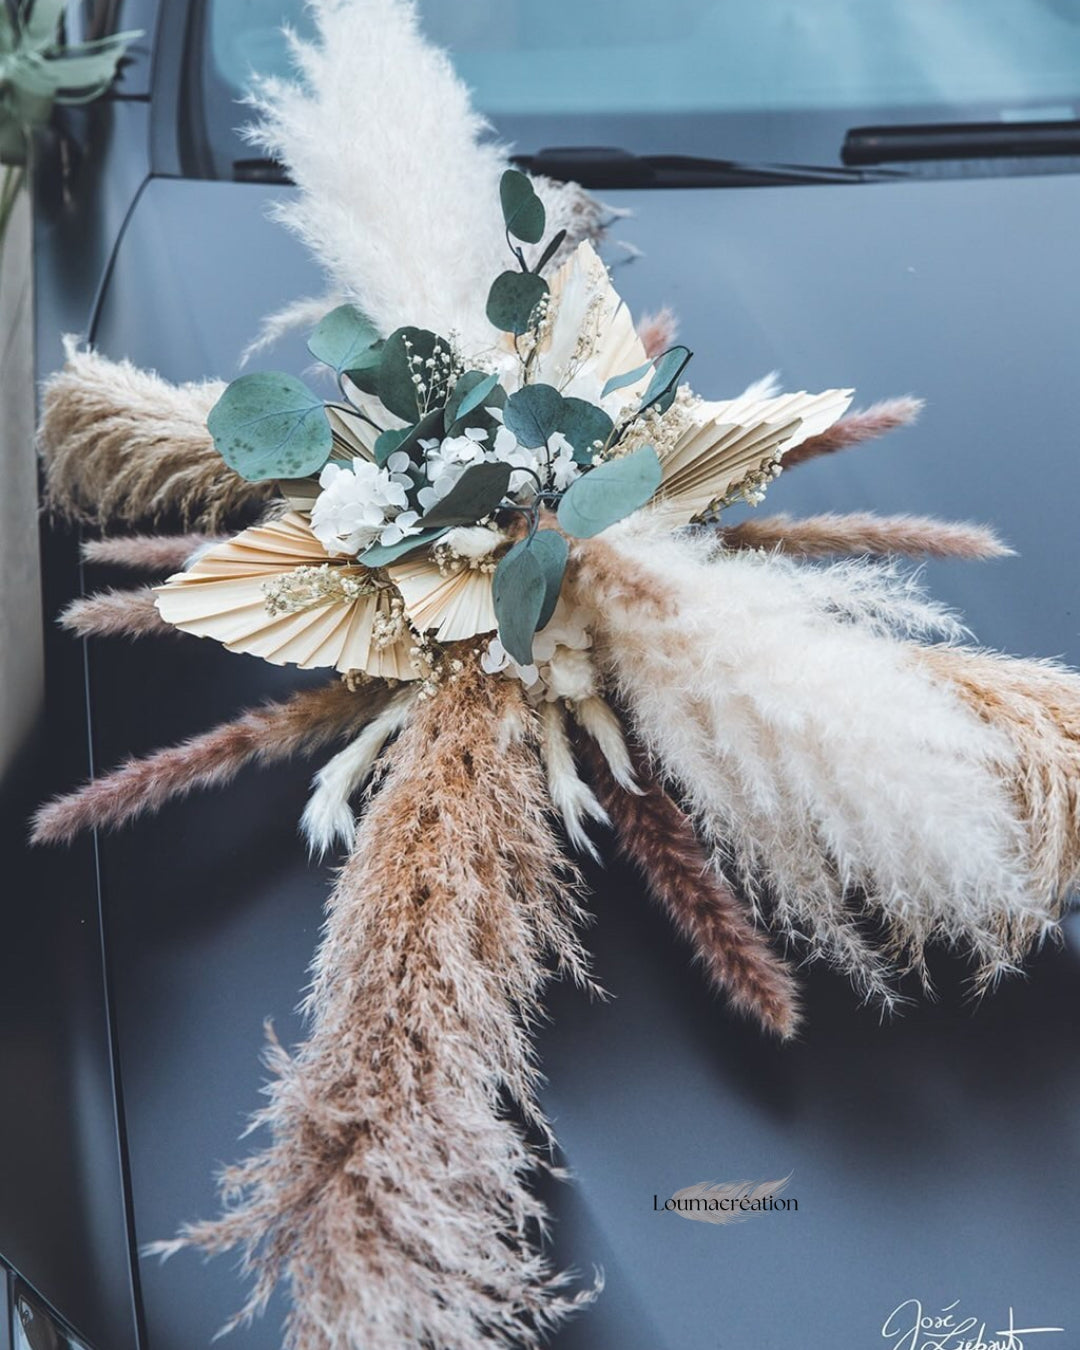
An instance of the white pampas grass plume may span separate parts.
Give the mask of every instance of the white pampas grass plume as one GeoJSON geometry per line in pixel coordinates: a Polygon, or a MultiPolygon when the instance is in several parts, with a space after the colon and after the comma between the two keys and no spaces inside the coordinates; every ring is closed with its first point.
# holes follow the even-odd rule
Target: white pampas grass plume
{"type": "Polygon", "coordinates": [[[312,781],[313,791],[302,815],[300,827],[312,856],[323,858],[338,842],[352,847],[355,840],[356,820],[350,804],[351,799],[367,782],[388,740],[399,731],[407,719],[416,695],[416,690],[406,689],[367,725],[354,740],[325,764],[312,781]]]}
{"type": "Polygon", "coordinates": [[[114,362],[66,340],[67,363],[44,384],[38,446],[45,468],[45,502],[54,512],[75,520],[132,524],[172,515],[185,525],[213,529],[229,519],[247,514],[274,496],[274,484],[246,482],[223,462],[207,429],[206,418],[226,387],[219,380],[175,385],[150,372],[141,371],[127,361],[114,362]]]}
{"type": "Polygon", "coordinates": [[[542,705],[540,711],[542,733],[541,754],[552,802],[562,818],[568,839],[574,848],[600,862],[600,856],[586,831],[584,822],[590,819],[606,825],[610,819],[593,792],[582,780],[578,774],[566,726],[564,708],[558,703],[547,702],[542,705]]]}
{"type": "Polygon", "coordinates": [[[321,296],[302,298],[292,302],[262,319],[256,336],[243,351],[240,362],[240,366],[246,366],[251,358],[267,350],[286,334],[298,328],[305,327],[314,328],[325,315],[345,302],[345,298],[341,293],[332,291],[321,296]]]}
{"type": "Polygon", "coordinates": [[[924,947],[933,940],[972,951],[986,976],[1013,967],[1017,953],[1008,932],[1048,921],[1047,903],[1025,862],[1024,831],[1002,774],[1017,758],[1005,735],[973,714],[955,694],[914,663],[904,635],[954,623],[891,570],[850,563],[811,569],[772,554],[738,553],[709,562],[707,541],[652,536],[639,525],[609,530],[600,550],[578,544],[575,577],[595,609],[598,659],[605,663],[638,736],[688,801],[706,838],[732,862],[739,880],[781,934],[840,965],[868,997],[891,1003],[894,967],[905,961],[921,969],[924,947]]]}
{"type": "Polygon", "coordinates": [[[767,1202],[780,1194],[790,1181],[790,1174],[781,1180],[756,1183],[745,1181],[730,1183],[704,1182],[675,1191],[671,1198],[674,1212],[687,1219],[716,1224],[726,1224],[743,1221],[755,1213],[768,1212],[767,1202]]]}
{"type": "MultiPolygon", "coordinates": [[[[316,43],[292,40],[298,80],[267,79],[258,84],[254,100],[260,118],[249,137],[266,153],[284,163],[300,192],[277,208],[278,217],[304,242],[324,268],[333,287],[360,305],[383,333],[411,323],[446,334],[455,329],[467,354],[481,353],[498,340],[485,315],[486,297],[494,277],[511,266],[499,205],[499,179],[508,162],[505,149],[483,138],[488,131],[446,55],[428,44],[420,33],[415,6],[408,0],[310,0],[308,8],[319,32],[316,43]]],[[[578,239],[598,229],[598,211],[580,189],[538,181],[537,188],[549,207],[549,235],[564,226],[578,239]]]]}

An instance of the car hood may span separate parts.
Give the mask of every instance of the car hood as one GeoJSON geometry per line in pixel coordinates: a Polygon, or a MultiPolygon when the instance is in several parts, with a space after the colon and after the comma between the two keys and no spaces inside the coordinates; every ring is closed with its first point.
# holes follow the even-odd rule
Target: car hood
{"type": "MultiPolygon", "coordinates": [[[[609,1287],[598,1307],[557,1339],[561,1350],[878,1343],[890,1310],[916,1296],[993,1320],[1015,1303],[1021,1325],[1062,1324],[1061,1292],[1073,1286],[1071,1217],[1079,1201],[1072,1107],[1080,1097],[1074,967],[1066,956],[1046,956],[1030,984],[1013,983],[976,1019],[955,1003],[917,1009],[887,1029],[836,980],[810,979],[805,1041],[779,1050],[728,1017],[625,871],[594,875],[588,942],[613,1003],[595,1003],[560,985],[540,1048],[549,1108],[577,1184],[554,1190],[558,1262],[605,1265],[609,1287]],[[653,1212],[653,1198],[705,1179],[779,1178],[791,1171],[799,1214],[728,1230],[653,1212]]],[[[980,641],[1016,652],[1080,656],[1070,558],[1080,473],[1072,395],[1079,288],[1075,260],[1080,178],[1058,177],[611,195],[614,217],[605,246],[618,287],[636,314],[670,305],[695,356],[690,378],[702,395],[724,398],[774,368],[789,389],[854,386],[859,404],[909,392],[927,399],[921,423],[882,441],[782,474],[764,509],[933,513],[994,523],[1019,552],[1014,560],[932,568],[934,593],[962,608],[980,641]]],[[[327,882],[281,822],[301,809],[308,767],[235,783],[221,799],[192,798],[136,832],[101,843],[138,1241],[167,1236],[180,1218],[213,1208],[207,1178],[214,1159],[239,1157],[238,1121],[257,1104],[259,1024],[271,1012],[284,1042],[301,1034],[290,1014],[318,928],[327,882]]],[[[103,350],[183,379],[232,374],[262,315],[321,287],[316,268],[266,213],[281,193],[264,187],[154,180],[143,194],[121,244],[95,335],[103,350]]],[[[98,644],[92,702],[101,762],[115,762],[133,746],[190,735],[286,676],[204,642],[122,652],[98,644]],[[149,689],[156,709],[138,720],[149,689]]],[[[142,1269],[146,1319],[156,1345],[201,1344],[238,1300],[226,1262],[200,1272],[176,1262],[142,1269]]],[[[255,362],[301,370],[309,361],[295,336],[255,362]]]]}

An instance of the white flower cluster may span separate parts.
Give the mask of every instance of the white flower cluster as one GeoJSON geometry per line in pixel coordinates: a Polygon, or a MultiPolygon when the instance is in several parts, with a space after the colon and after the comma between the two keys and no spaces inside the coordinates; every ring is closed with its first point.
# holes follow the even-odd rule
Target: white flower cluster
{"type": "Polygon", "coordinates": [[[388,545],[417,532],[419,516],[415,510],[408,509],[407,491],[412,482],[404,471],[409,465],[408,455],[400,453],[390,456],[384,469],[359,457],[346,466],[334,463],[326,464],[318,480],[322,490],[311,510],[311,528],[329,554],[356,556],[375,543],[388,545]]]}
{"type": "Polygon", "coordinates": [[[572,608],[561,597],[550,621],[533,639],[533,663],[522,666],[513,660],[497,637],[493,637],[481,657],[481,668],[488,673],[502,672],[522,682],[531,701],[535,703],[565,699],[575,702],[596,694],[596,673],[589,651],[593,643],[587,628],[591,617],[586,609],[572,608]]]}
{"type": "Polygon", "coordinates": [[[561,433],[553,433],[546,447],[532,449],[522,446],[508,428],[500,426],[491,445],[487,430],[469,427],[461,436],[420,442],[426,454],[427,485],[421,488],[417,498],[425,512],[447,496],[468,467],[481,463],[507,463],[517,470],[511,477],[508,491],[511,497],[535,492],[538,483],[544,487],[564,491],[582,470],[573,458],[573,448],[561,433]]]}

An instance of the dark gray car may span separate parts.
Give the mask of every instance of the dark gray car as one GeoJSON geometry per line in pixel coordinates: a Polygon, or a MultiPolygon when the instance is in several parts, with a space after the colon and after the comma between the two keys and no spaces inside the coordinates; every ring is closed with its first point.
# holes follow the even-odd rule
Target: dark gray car
{"type": "MultiPolygon", "coordinates": [[[[878,444],[784,475],[769,493],[770,510],[912,512],[992,522],[1019,553],[993,565],[931,565],[925,578],[990,647],[1080,661],[1073,540],[1080,496],[1080,432],[1073,408],[1080,301],[1080,5],[1070,0],[924,0],[668,4],[428,0],[422,13],[530,167],[581,177],[617,211],[605,252],[634,313],[672,306],[694,357],[694,387],[721,398],[775,368],[788,388],[856,387],[860,403],[911,392],[928,400],[921,423],[878,444]]],[[[961,969],[941,958],[941,999],[884,1026],[830,975],[809,974],[805,1036],[791,1048],[768,1045],[717,1002],[630,874],[615,865],[596,874],[591,945],[608,1004],[556,987],[541,1044],[549,1107],[575,1183],[551,1186],[556,1261],[607,1272],[603,1300],[557,1339],[563,1350],[767,1350],[922,1346],[904,1339],[915,1305],[999,1328],[1066,1327],[1024,1339],[1028,1348],[1080,1346],[1074,1247],[1080,1232],[1080,1008],[1075,953],[1055,948],[978,1009],[964,1004],[961,969]],[[703,1179],[787,1175],[799,1211],[721,1229],[655,1211],[654,1198],[703,1179]]],[[[216,1209],[213,1169],[240,1156],[239,1131],[259,1099],[264,1017],[287,1043],[301,1031],[294,1009],[317,934],[329,877],[279,823],[300,815],[309,771],[304,764],[241,777],[222,793],[183,801],[131,831],[44,857],[24,850],[24,822],[34,802],[124,758],[185,737],[305,678],[197,641],[78,646],[51,632],[52,615],[84,586],[73,536],[46,526],[43,536],[47,673],[39,718],[2,787],[6,938],[0,949],[0,1250],[42,1335],[47,1308],[96,1350],[185,1350],[204,1345],[241,1300],[231,1260],[142,1262],[138,1247],[216,1209]]],[[[248,65],[280,66],[279,19],[303,13],[285,0],[129,0],[104,19],[148,32],[107,103],[73,113],[42,148],[36,200],[36,357],[39,376],[59,365],[64,330],[176,380],[231,374],[263,315],[320,287],[311,259],[266,213],[289,187],[235,135],[248,65]]],[[[235,1344],[278,1345],[282,1303],[235,1344]]],[[[301,337],[280,343],[271,364],[300,371],[308,360],[301,337]]]]}

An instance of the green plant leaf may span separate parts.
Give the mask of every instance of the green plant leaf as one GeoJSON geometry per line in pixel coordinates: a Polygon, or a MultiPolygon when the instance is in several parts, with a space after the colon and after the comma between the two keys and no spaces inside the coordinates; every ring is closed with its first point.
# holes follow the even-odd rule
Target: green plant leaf
{"type": "Polygon", "coordinates": [[[585,473],[570,485],[559,504],[557,515],[560,524],[567,533],[576,538],[591,538],[639,508],[649,501],[660,485],[662,474],[659,458],[652,446],[645,446],[623,457],[609,461],[585,473]]]}
{"type": "Polygon", "coordinates": [[[401,429],[392,429],[381,432],[374,442],[374,453],[376,464],[380,467],[384,466],[389,457],[398,450],[404,441],[408,440],[413,433],[414,428],[408,427],[401,429]]]}
{"type": "Polygon", "coordinates": [[[551,385],[540,383],[525,386],[508,397],[504,412],[504,423],[523,447],[537,448],[545,445],[552,434],[560,429],[565,411],[565,401],[560,393],[551,385]]]}
{"type": "Polygon", "coordinates": [[[384,567],[420,549],[427,547],[447,532],[448,526],[423,531],[403,539],[391,545],[373,545],[360,555],[358,561],[369,568],[384,567]]]}
{"type": "Polygon", "coordinates": [[[514,169],[507,169],[502,176],[500,183],[500,197],[505,225],[508,232],[521,241],[532,244],[538,243],[543,235],[546,223],[546,213],[542,202],[536,193],[528,176],[514,169]]]}
{"type": "Polygon", "coordinates": [[[470,413],[483,406],[502,407],[505,403],[505,394],[500,387],[498,375],[474,370],[464,372],[458,379],[446,406],[446,420],[449,426],[464,421],[470,413]]]}
{"type": "Polygon", "coordinates": [[[385,342],[380,339],[357,357],[355,363],[345,370],[344,374],[358,389],[373,396],[378,397],[382,357],[385,342]]]}
{"type": "Polygon", "coordinates": [[[565,538],[554,530],[538,530],[533,537],[530,548],[543,569],[545,584],[545,597],[537,623],[537,630],[543,629],[551,619],[560,594],[569,554],[569,547],[565,538]]]}
{"type": "Polygon", "coordinates": [[[595,442],[606,443],[614,428],[612,420],[602,408],[585,400],[574,397],[563,398],[563,411],[558,428],[574,448],[574,458],[578,463],[591,464],[594,453],[595,442]]]}
{"type": "Polygon", "coordinates": [[[498,330],[519,335],[528,331],[536,305],[549,293],[548,283],[542,278],[532,273],[508,271],[499,275],[492,284],[487,301],[486,313],[489,320],[498,330]]]}
{"type": "Polygon", "coordinates": [[[639,411],[643,412],[654,405],[660,413],[667,411],[674,400],[680,376],[692,357],[692,352],[684,346],[675,346],[663,353],[654,363],[654,375],[646,389],[639,411]]]}
{"type": "Polygon", "coordinates": [[[313,331],[307,344],[308,349],[315,358],[340,374],[366,365],[361,359],[379,339],[379,334],[365,314],[353,304],[345,304],[336,308],[324,317],[313,331]]]}
{"type": "Polygon", "coordinates": [[[566,239],[567,231],[563,228],[551,239],[533,268],[533,272],[538,274],[542,272],[558,251],[566,239]]]}
{"type": "Polygon", "coordinates": [[[425,527],[447,527],[474,524],[495,509],[505,496],[513,469],[508,463],[484,463],[473,465],[466,469],[447,495],[427,512],[420,523],[425,527]]]}
{"type": "Polygon", "coordinates": [[[435,353],[450,351],[449,343],[432,332],[412,327],[398,328],[386,339],[382,352],[377,383],[378,397],[389,411],[412,424],[419,419],[424,408],[445,404],[448,367],[443,368],[435,353]],[[413,378],[414,368],[428,386],[426,393],[419,394],[413,378]],[[434,368],[427,367],[426,362],[434,357],[438,363],[434,368]]]}
{"type": "Polygon", "coordinates": [[[649,372],[653,365],[653,361],[647,361],[642,365],[624,374],[611,377],[605,384],[601,392],[601,399],[605,398],[611,393],[621,388],[637,383],[649,372]]]}
{"type": "Polygon", "coordinates": [[[500,561],[493,576],[493,605],[498,627],[499,640],[512,658],[522,666],[532,662],[532,643],[546,599],[547,579],[540,559],[531,547],[529,540],[522,540],[511,548],[500,561]]]}
{"type": "Polygon", "coordinates": [[[29,46],[37,51],[43,51],[57,44],[59,24],[65,8],[65,0],[31,0],[29,5],[23,3],[20,7],[19,21],[24,39],[29,46]]]}
{"type": "Polygon", "coordinates": [[[231,382],[208,416],[207,424],[216,446],[227,464],[248,481],[305,477],[321,470],[332,450],[332,434],[323,403],[303,382],[285,373],[253,373],[231,382]]]}

